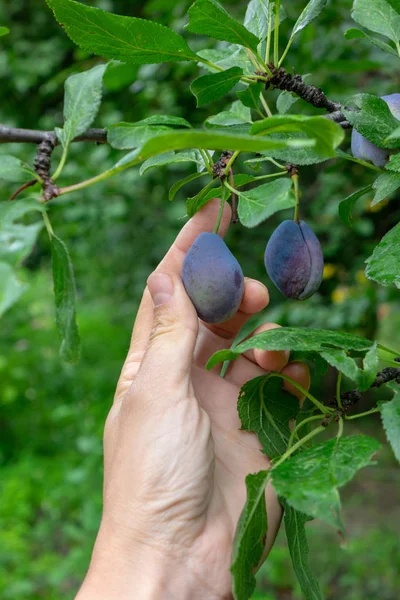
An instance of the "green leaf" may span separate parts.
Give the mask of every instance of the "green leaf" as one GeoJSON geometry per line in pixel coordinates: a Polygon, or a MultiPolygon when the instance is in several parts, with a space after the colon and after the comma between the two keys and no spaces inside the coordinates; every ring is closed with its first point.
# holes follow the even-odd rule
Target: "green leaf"
{"type": "Polygon", "coordinates": [[[211,198],[218,197],[216,194],[217,189],[211,189],[215,184],[217,180],[212,180],[199,192],[194,197],[188,198],[186,203],[187,213],[190,218],[207,203],[211,198]]]}
{"type": "MultiPolygon", "coordinates": [[[[274,4],[273,0],[250,0],[247,7],[244,22],[245,27],[261,40],[265,40],[267,36],[268,30],[269,15],[271,14],[271,31],[274,31],[275,27],[275,17],[274,4]]],[[[286,17],[286,13],[282,4],[280,7],[279,22],[282,22],[286,17]]]]}
{"type": "Polygon", "coordinates": [[[264,40],[267,36],[268,30],[270,0],[250,0],[247,6],[244,22],[244,26],[260,40],[264,40]]]}
{"type": "Polygon", "coordinates": [[[141,120],[135,123],[137,124],[146,125],[163,125],[190,128],[192,127],[190,123],[185,119],[181,117],[171,115],[155,114],[141,120]]]}
{"type": "Polygon", "coordinates": [[[138,73],[140,66],[138,65],[133,65],[116,61],[109,61],[106,72],[104,73],[103,82],[107,89],[113,91],[118,91],[128,87],[137,79],[138,73]]]}
{"type": "Polygon", "coordinates": [[[376,190],[371,206],[375,206],[386,198],[400,187],[400,174],[396,173],[384,173],[378,177],[375,181],[373,185],[373,189],[376,190]]]}
{"type": "Polygon", "coordinates": [[[384,286],[394,285],[400,289],[400,271],[399,267],[400,261],[400,223],[399,223],[386,234],[375,248],[372,255],[366,261],[367,265],[365,273],[368,278],[384,286]]]}
{"type": "Polygon", "coordinates": [[[75,308],[76,296],[75,281],[72,263],[66,246],[63,241],[53,234],[50,241],[51,245],[52,265],[56,311],[56,320],[59,336],[61,341],[60,354],[64,361],[75,363],[79,360],[80,352],[80,339],[78,329],[76,322],[76,313],[75,308]]]}
{"type": "Polygon", "coordinates": [[[55,129],[56,134],[63,147],[67,148],[72,140],[84,132],[91,125],[97,114],[101,104],[102,92],[103,78],[107,65],[103,64],[95,67],[87,71],[70,76],[65,83],[64,106],[64,127],[55,129]]]}
{"type": "Polygon", "coordinates": [[[395,140],[399,141],[400,135],[400,127],[397,127],[385,140],[386,145],[389,141],[393,140],[395,140]]]}
{"type": "Polygon", "coordinates": [[[260,94],[263,89],[263,82],[257,82],[259,83],[249,85],[245,90],[236,92],[237,96],[243,105],[251,109],[257,110],[259,104],[260,94]]]}
{"type": "Polygon", "coordinates": [[[268,471],[261,471],[255,474],[250,474],[246,476],[247,499],[239,520],[235,534],[233,545],[231,570],[233,591],[235,600],[248,600],[252,595],[256,585],[254,572],[260,561],[264,550],[264,542],[267,531],[267,517],[265,495],[265,489],[269,476],[268,471]]]}
{"type": "Polygon", "coordinates": [[[339,207],[339,215],[343,223],[348,226],[352,228],[352,210],[354,205],[358,199],[362,197],[368,193],[372,190],[372,185],[369,185],[361,189],[348,196],[347,198],[340,202],[339,207]]]}
{"type": "Polygon", "coordinates": [[[292,564],[303,593],[305,600],[322,600],[319,584],[309,566],[309,549],[305,527],[305,523],[310,520],[310,517],[303,513],[294,509],[282,498],[281,500],[284,510],[284,522],[289,551],[291,556],[292,564]]]}
{"type": "Polygon", "coordinates": [[[269,137],[259,137],[243,134],[237,134],[230,131],[215,131],[191,130],[189,131],[169,131],[155,135],[145,142],[143,146],[129,153],[119,160],[113,168],[115,172],[129,168],[155,155],[171,150],[177,150],[191,148],[221,150],[227,149],[252,152],[260,152],[276,148],[308,146],[314,144],[313,140],[291,138],[287,140],[280,140],[269,137]]]}
{"type": "Polygon", "coordinates": [[[297,399],[283,389],[282,379],[275,377],[268,379],[263,375],[247,382],[241,389],[238,401],[238,413],[241,421],[242,429],[256,433],[266,455],[271,459],[279,457],[286,451],[291,432],[289,428],[289,420],[296,417],[299,409],[299,404],[297,399]]]}
{"type": "Polygon", "coordinates": [[[233,360],[243,353],[250,349],[255,348],[266,350],[291,350],[305,352],[322,352],[331,350],[337,348],[349,351],[366,352],[374,344],[371,341],[355,335],[343,332],[327,330],[307,328],[287,327],[266,331],[253,336],[236,347],[234,351],[226,350],[222,350],[217,352],[211,357],[206,366],[207,370],[211,369],[219,363],[228,360],[233,360]]]}
{"type": "Polygon", "coordinates": [[[221,126],[228,126],[244,124],[252,124],[251,113],[250,109],[243,105],[241,101],[235,101],[227,111],[223,111],[213,116],[209,117],[206,121],[206,125],[221,126]]]}
{"type": "Polygon", "coordinates": [[[400,462],[400,396],[397,392],[395,396],[391,401],[382,403],[380,405],[381,416],[386,435],[389,442],[398,461],[400,462]]]}
{"type": "Polygon", "coordinates": [[[0,37],[1,37],[10,33],[10,32],[9,28],[2,26],[0,26],[0,37]]]}
{"type": "Polygon", "coordinates": [[[353,380],[356,384],[361,393],[370,388],[375,379],[379,369],[379,359],[377,345],[375,342],[364,356],[364,368],[360,370],[353,358],[347,355],[344,350],[339,349],[322,352],[321,353],[322,358],[328,362],[332,366],[340,371],[347,377],[353,380]]]}
{"type": "Polygon", "coordinates": [[[309,117],[301,115],[276,115],[266,119],[257,121],[253,125],[251,131],[252,135],[265,135],[275,133],[299,132],[305,134],[310,139],[315,141],[314,151],[328,157],[335,156],[334,149],[344,140],[344,133],[341,127],[332,121],[319,116],[315,117],[309,117]]]}
{"type": "Polygon", "coordinates": [[[295,139],[285,140],[276,140],[269,137],[259,137],[248,135],[236,134],[229,132],[197,130],[194,129],[189,131],[169,131],[155,135],[144,144],[140,149],[130,153],[118,162],[117,166],[127,168],[128,165],[133,166],[152,156],[171,150],[176,150],[192,148],[204,149],[223,150],[227,149],[253,152],[257,152],[271,150],[275,148],[304,146],[311,144],[310,140],[300,140],[295,139]]]}
{"type": "Polygon", "coordinates": [[[297,510],[323,521],[342,531],[343,527],[340,516],[340,501],[338,488],[343,486],[352,479],[359,469],[371,464],[371,457],[380,449],[379,441],[364,435],[356,435],[338,439],[334,439],[320,443],[290,458],[272,470],[272,481],[277,494],[283,496],[290,505],[297,510]]]}
{"type": "Polygon", "coordinates": [[[175,182],[169,191],[169,200],[172,201],[179,190],[182,187],[188,183],[207,174],[207,170],[202,172],[198,173],[199,172],[193,173],[182,179],[175,182]]]}
{"type": "Polygon", "coordinates": [[[386,0],[395,11],[400,15],[400,0],[386,0]]]}
{"type": "Polygon", "coordinates": [[[324,9],[327,3],[327,0],[311,0],[304,9],[294,26],[291,36],[292,39],[297,33],[303,29],[313,20],[320,15],[320,14],[324,9]]]}
{"type": "MultiPolygon", "coordinates": [[[[195,196],[187,200],[187,213],[190,218],[212,198],[221,198],[222,191],[222,187],[212,187],[211,182],[195,196]]],[[[253,176],[245,174],[239,174],[234,176],[234,182],[235,188],[245,185],[254,181],[255,179],[253,176]]],[[[215,184],[217,179],[212,182],[215,184]]]]}
{"type": "Polygon", "coordinates": [[[400,153],[398,153],[390,156],[389,162],[386,164],[385,169],[391,171],[393,171],[397,173],[400,173],[400,153]]]}
{"type": "Polygon", "coordinates": [[[189,47],[184,39],[173,31],[155,22],[137,18],[117,15],[70,0],[47,0],[48,4],[53,11],[57,20],[63,27],[69,37],[79,46],[88,52],[129,63],[138,64],[197,60],[197,56],[189,47]]]}
{"type": "Polygon", "coordinates": [[[233,67],[225,71],[202,76],[193,81],[190,87],[191,91],[197,100],[197,107],[199,107],[219,99],[227,94],[240,80],[244,72],[238,67],[233,67]]]}
{"type": "Polygon", "coordinates": [[[190,151],[175,153],[174,151],[170,151],[165,153],[154,156],[150,158],[143,163],[140,168],[140,175],[143,175],[149,169],[172,164],[176,164],[188,162],[194,162],[199,164],[197,155],[195,151],[190,151]]]}
{"type": "Polygon", "coordinates": [[[16,303],[27,288],[26,284],[21,283],[17,278],[11,265],[4,262],[0,262],[0,317],[14,304],[16,303]]]}
{"type": "Polygon", "coordinates": [[[16,157],[9,155],[0,155],[0,178],[12,182],[19,183],[23,183],[32,179],[38,179],[38,177],[34,170],[26,163],[16,157]]]}
{"type": "Polygon", "coordinates": [[[361,25],[372,31],[388,37],[396,43],[400,38],[400,16],[390,5],[386,0],[355,0],[353,5],[352,18],[361,25]]]}
{"type": "Polygon", "coordinates": [[[379,39],[370,36],[363,31],[356,28],[351,28],[346,30],[344,34],[345,39],[349,40],[353,39],[357,39],[361,38],[366,40],[378,47],[382,50],[397,57],[398,57],[397,51],[388,44],[379,39]]]}
{"type": "MultiPolygon", "coordinates": [[[[198,56],[212,62],[225,70],[231,67],[240,67],[245,74],[254,74],[254,67],[249,58],[244,48],[233,44],[228,47],[229,48],[206,49],[198,51],[198,56]]],[[[220,72],[210,65],[199,63],[199,66],[213,73],[220,72]]]]}
{"type": "MultiPolygon", "coordinates": [[[[277,160],[287,162],[298,165],[310,165],[320,163],[326,161],[327,157],[320,154],[312,147],[304,147],[302,148],[291,148],[275,149],[268,152],[268,158],[272,157],[277,160]]],[[[307,136],[301,133],[295,134],[291,133],[285,134],[272,134],[270,138],[289,141],[292,139],[301,139],[308,140],[307,136]]]]}
{"type": "Polygon", "coordinates": [[[239,194],[239,202],[238,213],[240,221],[245,227],[254,227],[274,214],[279,211],[296,206],[296,200],[292,192],[292,183],[290,179],[286,178],[282,178],[259,186],[251,190],[239,194]]]}
{"type": "Polygon", "coordinates": [[[32,211],[43,212],[43,205],[36,200],[32,199],[23,199],[15,202],[4,202],[0,203],[0,261],[16,265],[22,262],[31,252],[36,241],[39,232],[43,225],[42,221],[28,225],[17,222],[28,213],[32,211]]]}
{"type": "Polygon", "coordinates": [[[300,98],[292,93],[290,92],[284,91],[279,94],[276,102],[276,106],[279,114],[286,114],[290,110],[291,106],[297,102],[300,98]]]}
{"type": "Polygon", "coordinates": [[[356,130],[373,143],[381,147],[385,147],[396,148],[396,142],[388,142],[387,139],[390,135],[399,125],[399,121],[394,117],[385,101],[375,96],[368,94],[358,94],[348,99],[346,103],[353,103],[361,110],[350,110],[342,108],[343,113],[356,130]]]}
{"type": "Polygon", "coordinates": [[[187,26],[187,30],[195,34],[203,35],[249,48],[256,52],[259,40],[256,36],[239,23],[232,18],[219,3],[214,0],[197,0],[188,10],[189,22],[187,26]]]}
{"type": "Polygon", "coordinates": [[[136,123],[130,123],[122,122],[111,125],[107,128],[107,138],[108,142],[113,148],[120,149],[131,149],[140,147],[148,140],[161,133],[170,131],[169,126],[159,125],[152,125],[144,124],[140,121],[136,123]]]}

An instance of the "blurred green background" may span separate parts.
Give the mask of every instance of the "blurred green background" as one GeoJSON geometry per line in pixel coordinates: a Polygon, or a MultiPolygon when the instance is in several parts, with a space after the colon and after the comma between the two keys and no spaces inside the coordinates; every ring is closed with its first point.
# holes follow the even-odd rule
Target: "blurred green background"
{"type": "MultiPolygon", "coordinates": [[[[67,243],[75,267],[78,293],[78,318],[83,344],[82,359],[76,367],[60,363],[55,326],[48,238],[44,230],[19,276],[29,286],[22,298],[0,321],[0,599],[57,600],[73,598],[87,567],[101,512],[102,460],[102,432],[144,284],[185,221],[185,197],[182,193],[170,204],[167,190],[177,179],[186,176],[193,167],[152,170],[140,178],[137,168],[94,187],[52,202],[51,217],[55,232],[67,243]]],[[[338,329],[359,333],[395,347],[399,345],[400,307],[398,291],[380,288],[364,279],[363,264],[382,235],[400,219],[400,209],[395,197],[372,210],[368,195],[356,204],[354,230],[346,229],[337,216],[338,203],[350,193],[374,180],[372,174],[357,164],[331,161],[301,170],[302,213],[322,241],[327,265],[320,292],[304,304],[287,301],[270,285],[271,303],[265,317],[278,323],[338,329]]],[[[388,446],[378,455],[378,465],[362,471],[344,493],[344,517],[349,532],[344,547],[336,534],[316,521],[310,525],[311,560],[327,599],[364,600],[398,600],[400,587],[400,475],[388,446]]],[[[0,24],[8,26],[12,33],[0,40],[0,122],[10,126],[51,129],[62,124],[63,83],[69,74],[89,68],[101,60],[77,49],[56,24],[44,0],[4,0],[0,4],[0,24]]],[[[360,40],[345,42],[343,32],[352,25],[349,0],[330,2],[324,14],[296,38],[286,64],[302,74],[310,73],[309,82],[322,87],[331,98],[341,101],[359,90],[381,95],[400,91],[397,60],[360,40]]],[[[95,125],[102,127],[120,120],[135,121],[155,113],[181,115],[196,125],[225,106],[222,100],[198,111],[188,86],[199,70],[192,63],[169,65],[128,66],[107,72],[103,104],[95,125]]],[[[301,599],[282,534],[259,579],[257,598],[267,600],[301,599]]],[[[227,240],[248,275],[268,283],[263,264],[263,251],[269,235],[285,215],[279,214],[252,231],[234,227],[227,240]]],[[[190,2],[113,0],[99,0],[87,3],[116,13],[154,19],[182,32],[190,2]]],[[[105,146],[74,144],[62,180],[63,186],[86,179],[110,167],[121,154],[105,146]]],[[[35,147],[12,144],[0,147],[0,153],[13,154],[32,163],[35,147]]],[[[332,373],[322,381],[314,378],[314,392],[328,401],[333,395],[334,377],[332,373]]],[[[288,32],[306,1],[289,0],[283,32],[288,32]]],[[[374,435],[384,442],[378,415],[352,428],[374,435]]],[[[223,2],[238,19],[244,16],[245,2],[223,2]]],[[[17,186],[1,182],[1,200],[6,200],[17,186]]],[[[191,39],[192,48],[213,47],[213,40],[191,39]]],[[[189,196],[199,191],[198,181],[184,188],[189,196]]],[[[300,100],[291,112],[311,112],[300,100]]],[[[374,400],[371,394],[360,408],[368,408],[374,400]]],[[[271,92],[271,107],[278,94],[271,92]]],[[[349,149],[349,134],[342,149],[349,149]]]]}

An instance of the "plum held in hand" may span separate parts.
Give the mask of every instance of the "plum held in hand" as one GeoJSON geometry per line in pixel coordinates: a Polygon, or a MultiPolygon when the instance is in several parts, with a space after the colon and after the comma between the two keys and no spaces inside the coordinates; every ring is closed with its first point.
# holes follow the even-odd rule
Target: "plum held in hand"
{"type": "Polygon", "coordinates": [[[324,266],[322,249],[318,239],[308,225],[303,221],[284,220],[276,229],[269,240],[265,252],[265,264],[268,275],[275,285],[287,298],[301,300],[307,299],[315,293],[321,284],[324,266]]]}
{"type": "MultiPolygon", "coordinates": [[[[353,127],[351,142],[351,148],[353,156],[358,159],[372,162],[376,167],[384,167],[388,160],[391,151],[377,146],[364,137],[357,131],[353,127]]],[[[393,116],[400,120],[400,93],[386,95],[381,97],[387,104],[393,116]]]]}
{"type": "Polygon", "coordinates": [[[182,279],[186,290],[200,318],[207,323],[220,323],[229,319],[238,311],[244,292],[244,277],[241,267],[222,239],[217,234],[209,233],[202,233],[196,239],[187,253],[182,268],[182,279]]]}

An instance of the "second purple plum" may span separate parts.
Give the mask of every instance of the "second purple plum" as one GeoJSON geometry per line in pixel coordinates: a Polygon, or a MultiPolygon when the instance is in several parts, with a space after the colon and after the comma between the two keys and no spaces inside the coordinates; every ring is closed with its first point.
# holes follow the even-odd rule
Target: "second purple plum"
{"type": "Polygon", "coordinates": [[[317,237],[307,224],[303,221],[284,220],[276,229],[269,240],[265,252],[265,264],[268,275],[275,285],[287,298],[301,300],[307,299],[317,291],[321,283],[324,265],[322,249],[317,237]]]}
{"type": "MultiPolygon", "coordinates": [[[[353,128],[351,142],[351,148],[353,156],[358,159],[372,162],[376,167],[384,167],[388,160],[390,154],[390,150],[381,148],[372,143],[353,128]]],[[[400,93],[394,93],[396,94],[386,95],[381,97],[387,104],[394,117],[400,120],[400,93]]]]}

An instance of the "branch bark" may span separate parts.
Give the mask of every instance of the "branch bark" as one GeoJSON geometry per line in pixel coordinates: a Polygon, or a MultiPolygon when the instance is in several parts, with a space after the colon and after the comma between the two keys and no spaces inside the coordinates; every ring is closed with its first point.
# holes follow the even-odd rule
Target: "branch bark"
{"type": "MultiPolygon", "coordinates": [[[[387,367],[380,371],[377,375],[375,380],[370,387],[376,387],[378,388],[382,385],[391,381],[395,381],[396,383],[400,385],[400,367],[397,368],[393,367],[387,367]]],[[[346,392],[342,392],[341,395],[342,404],[344,409],[347,410],[352,406],[356,404],[360,401],[362,397],[362,393],[357,389],[353,389],[346,392]]],[[[331,404],[336,407],[338,406],[336,401],[331,404]]],[[[396,358],[395,361],[400,363],[400,358],[396,358]]]]}
{"type": "MultiPolygon", "coordinates": [[[[59,145],[59,141],[55,137],[54,131],[43,131],[9,127],[0,124],[0,143],[10,143],[14,142],[19,143],[31,143],[38,144],[53,137],[55,138],[55,146],[59,145]]],[[[107,135],[106,130],[97,128],[89,129],[83,134],[75,138],[72,142],[84,142],[107,143],[107,135]]]]}
{"type": "Polygon", "coordinates": [[[326,96],[322,89],[305,83],[300,75],[294,74],[290,74],[283,68],[277,68],[271,63],[269,67],[272,73],[272,77],[265,73],[256,73],[268,78],[264,89],[273,88],[294,93],[308,103],[318,108],[324,109],[330,114],[324,115],[328,119],[332,120],[340,125],[344,128],[350,128],[351,124],[347,120],[341,111],[341,104],[331,100],[326,96]]]}

